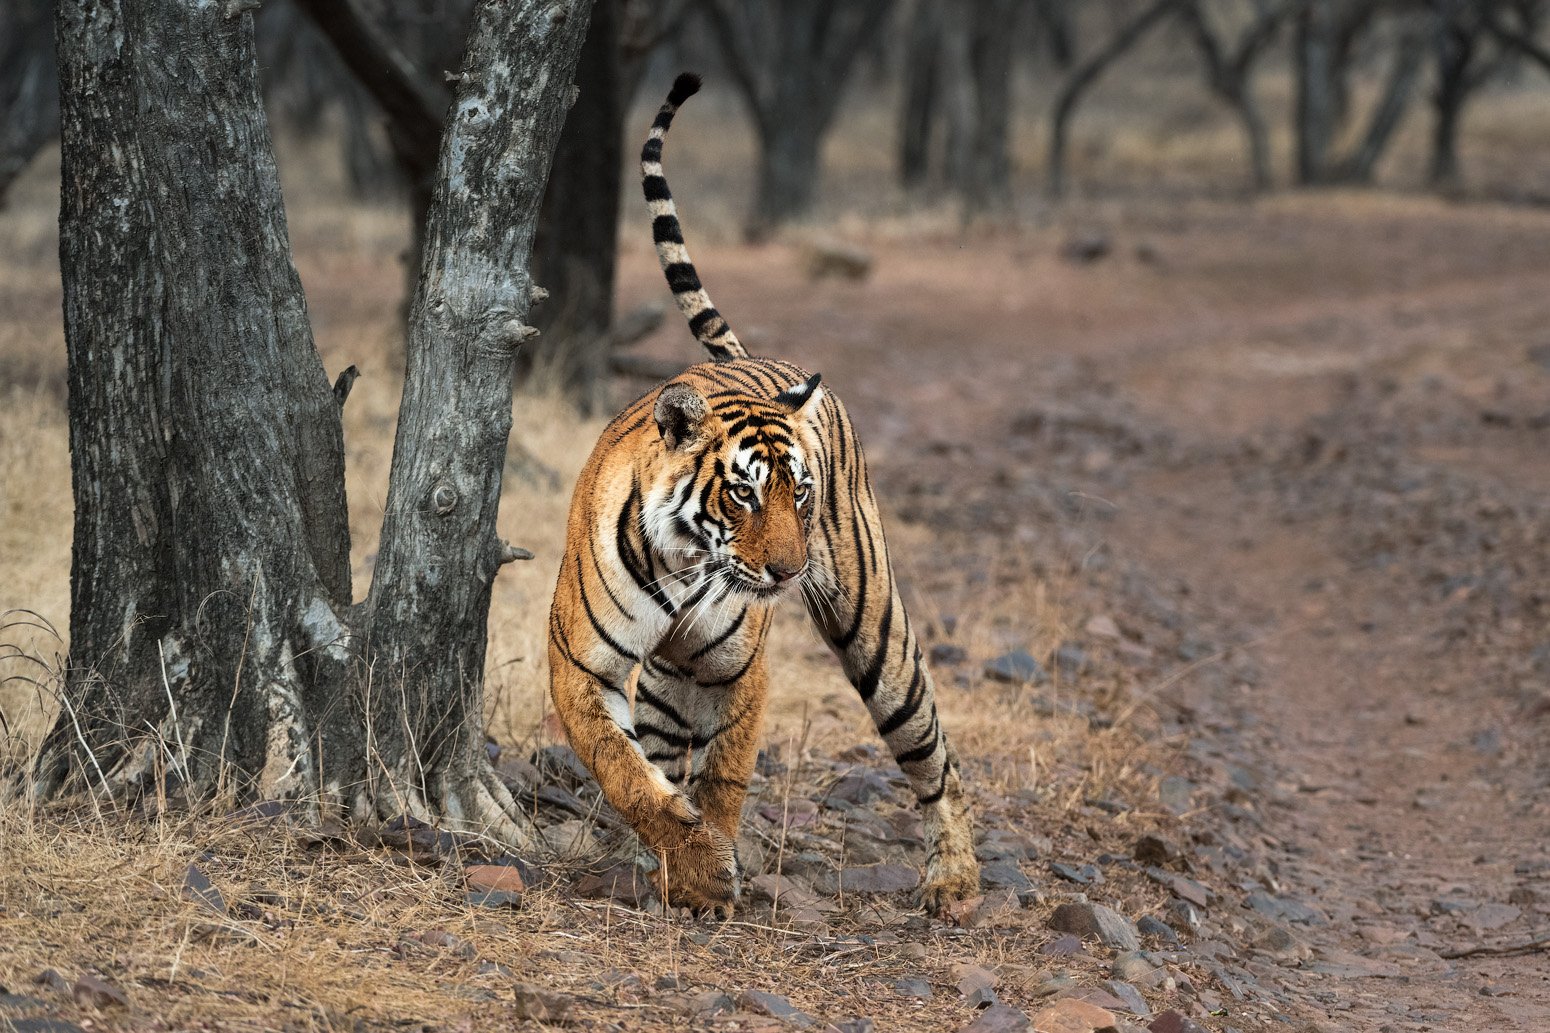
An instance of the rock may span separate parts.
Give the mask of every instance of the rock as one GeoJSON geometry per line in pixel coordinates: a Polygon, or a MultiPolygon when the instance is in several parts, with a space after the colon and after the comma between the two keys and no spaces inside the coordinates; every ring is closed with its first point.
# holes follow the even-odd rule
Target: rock
{"type": "Polygon", "coordinates": [[[513,984],[514,1017],[523,1020],[564,1025],[570,1023],[569,1012],[573,1003],[572,998],[529,983],[518,982],[513,984]]]}
{"type": "Polygon", "coordinates": [[[465,902],[471,906],[495,909],[520,909],[523,899],[521,894],[500,890],[475,890],[465,894],[465,902]]]}
{"type": "Polygon", "coordinates": [[[1147,834],[1137,839],[1132,849],[1132,857],[1141,864],[1158,866],[1171,864],[1179,860],[1181,855],[1177,847],[1167,840],[1157,835],[1147,834]]]}
{"type": "Polygon", "coordinates": [[[1138,990],[1132,984],[1119,980],[1108,980],[1103,983],[1103,987],[1123,1004],[1123,1010],[1142,1018],[1150,1016],[1151,1010],[1138,990]]]}
{"type": "Polygon", "coordinates": [[[760,806],[758,810],[759,815],[776,826],[784,825],[788,829],[801,828],[815,824],[819,817],[819,807],[816,802],[803,798],[792,798],[781,803],[765,804],[760,806]]]}
{"type": "Polygon", "coordinates": [[[796,878],[776,873],[768,873],[754,877],[749,883],[750,893],[755,900],[761,900],[786,909],[796,909],[833,907],[832,902],[821,899],[796,878]]]}
{"type": "Polygon", "coordinates": [[[590,899],[600,899],[609,898],[631,907],[638,907],[655,893],[654,887],[636,865],[628,862],[620,862],[600,872],[584,876],[576,885],[576,892],[579,896],[590,899]]]}
{"type": "Polygon", "coordinates": [[[1073,679],[1087,669],[1090,663],[1090,658],[1086,651],[1074,642],[1063,642],[1056,649],[1053,658],[1054,664],[1065,679],[1073,679]]]}
{"type": "Polygon", "coordinates": [[[982,965],[959,965],[956,974],[958,978],[958,992],[966,997],[978,990],[989,990],[994,987],[997,982],[997,975],[982,965]]]}
{"type": "Polygon", "coordinates": [[[739,997],[737,1002],[739,1006],[753,1013],[771,1016],[798,1028],[808,1028],[816,1024],[816,1019],[796,1008],[783,996],[756,990],[745,990],[739,997]]]}
{"type": "Polygon", "coordinates": [[[660,991],[680,991],[687,988],[687,981],[679,974],[668,973],[657,976],[653,983],[654,989],[660,991]]]}
{"type": "Polygon", "coordinates": [[[983,894],[950,903],[945,909],[943,916],[949,923],[957,927],[966,929],[979,927],[983,923],[980,910],[985,900],[983,894]]]}
{"type": "Polygon", "coordinates": [[[1012,890],[1021,899],[1023,895],[1036,892],[1035,884],[1014,864],[1003,861],[997,861],[982,866],[980,874],[982,887],[1001,888],[1012,890]]]}
{"type": "Polygon", "coordinates": [[[181,889],[182,896],[187,899],[218,915],[224,916],[229,912],[223,896],[196,865],[190,864],[187,868],[181,889]]]}
{"type": "Polygon", "coordinates": [[[1130,921],[1109,908],[1089,903],[1065,903],[1056,908],[1048,923],[1050,928],[1084,937],[1094,936],[1107,946],[1129,951],[1139,950],[1139,941],[1134,927],[1130,921]]]}
{"type": "Polygon", "coordinates": [[[1110,1028],[1118,1021],[1112,1012],[1076,998],[1063,998],[1034,1014],[1032,1021],[1033,1027],[1039,1033],[1092,1033],[1110,1028]]]}
{"type": "Polygon", "coordinates": [[[1157,971],[1156,966],[1140,950],[1122,953],[1116,957],[1111,968],[1111,978],[1124,981],[1146,983],[1152,981],[1157,971]]]}
{"type": "Polygon", "coordinates": [[[876,1024],[871,1018],[859,1017],[833,1024],[831,1028],[835,1033],[876,1033],[876,1024]]]}
{"type": "Polygon", "coordinates": [[[1464,923],[1480,931],[1492,931],[1503,927],[1517,920],[1522,914],[1521,909],[1511,904],[1485,903],[1461,916],[1464,923]]]}
{"type": "Polygon", "coordinates": [[[1212,901],[1212,892],[1201,883],[1184,876],[1155,867],[1149,867],[1146,872],[1149,878],[1170,890],[1174,895],[1199,907],[1207,907],[1212,901]]]}
{"type": "Polygon", "coordinates": [[[75,982],[71,989],[72,995],[78,1004],[103,1009],[128,1006],[128,998],[120,988],[113,984],[89,973],[83,973],[75,982]]]}
{"type": "Polygon", "coordinates": [[[1042,955],[1052,957],[1063,957],[1076,955],[1084,952],[1081,939],[1075,935],[1065,934],[1041,946],[1038,952],[1042,955]]]}
{"type": "Polygon", "coordinates": [[[839,778],[824,795],[824,801],[835,800],[856,805],[863,805],[879,799],[886,799],[892,795],[892,787],[888,780],[873,770],[863,769],[849,772],[839,778]]]}
{"type": "Polygon", "coordinates": [[[896,980],[892,985],[893,989],[902,996],[929,999],[933,996],[933,990],[930,983],[925,979],[917,977],[907,977],[896,980]]]}
{"type": "Polygon", "coordinates": [[[1262,892],[1249,895],[1244,903],[1253,910],[1268,918],[1277,919],[1296,924],[1323,925],[1328,923],[1328,918],[1319,910],[1294,899],[1274,896],[1262,892]]]}
{"type": "Polygon", "coordinates": [[[1169,902],[1165,910],[1173,926],[1187,928],[1192,934],[1198,933],[1202,925],[1204,918],[1203,912],[1194,905],[1181,899],[1176,899],[1169,902]]]}
{"type": "Polygon", "coordinates": [[[1147,1027],[1150,1033],[1209,1033],[1205,1029],[1177,1011],[1171,1009],[1158,1015],[1147,1027]]]}
{"type": "Polygon", "coordinates": [[[1143,936],[1154,938],[1170,944],[1175,944],[1179,942],[1178,936],[1170,925],[1153,916],[1144,916],[1137,921],[1138,932],[1143,936]]]}
{"type": "Polygon", "coordinates": [[[1021,1011],[1006,1004],[995,1004],[982,1011],[975,1020],[960,1029],[958,1033],[1026,1033],[1032,1028],[1029,1018],[1021,1011]]]}
{"type": "Polygon", "coordinates": [[[1027,988],[1033,996],[1039,998],[1052,996],[1074,988],[1077,984],[1076,979],[1069,975],[1062,974],[1049,976],[1044,979],[1035,982],[1027,988]]]}
{"type": "Polygon", "coordinates": [[[1051,862],[1050,868],[1053,873],[1062,878],[1081,885],[1091,885],[1100,884],[1104,881],[1104,877],[1100,869],[1091,864],[1086,864],[1074,866],[1060,862],[1051,862]]]}
{"type": "Polygon", "coordinates": [[[33,976],[32,981],[35,985],[44,986],[56,991],[64,993],[71,992],[73,986],[72,982],[56,970],[52,968],[47,968],[33,976]]]}
{"type": "Polygon", "coordinates": [[[1121,631],[1113,618],[1105,614],[1097,614],[1090,618],[1084,626],[1084,630],[1087,634],[1096,638],[1115,640],[1121,638],[1121,631]]]}
{"type": "Polygon", "coordinates": [[[478,955],[473,946],[454,934],[440,929],[432,929],[421,933],[416,937],[420,942],[433,947],[443,948],[466,960],[472,960],[478,955]]]}
{"type": "Polygon", "coordinates": [[[599,848],[594,832],[594,822],[580,819],[570,819],[544,829],[543,838],[557,857],[566,860],[576,860],[596,856],[599,848]]]}
{"type": "Polygon", "coordinates": [[[824,911],[833,910],[835,906],[831,901],[822,901],[820,905],[804,907],[794,907],[780,912],[781,919],[785,926],[814,935],[827,935],[830,931],[828,921],[824,916],[824,911]]]}
{"type": "Polygon", "coordinates": [[[837,278],[855,281],[865,280],[871,274],[873,263],[873,255],[859,247],[825,235],[810,240],[803,250],[803,262],[807,275],[814,280],[837,278]]]}
{"type": "Polygon", "coordinates": [[[818,880],[816,887],[822,893],[888,894],[913,890],[920,885],[920,874],[912,867],[895,863],[880,863],[867,865],[847,867],[836,873],[827,873],[818,880]]]}
{"type": "Polygon", "coordinates": [[[950,666],[960,665],[967,661],[968,657],[967,651],[964,647],[950,643],[936,643],[931,646],[929,653],[930,662],[935,665],[950,666]]]}
{"type": "Polygon", "coordinates": [[[1041,664],[1030,654],[1024,650],[1019,649],[1005,653],[987,662],[983,672],[986,678],[995,681],[1009,683],[1042,685],[1048,681],[1047,673],[1041,664]]]}
{"type": "Polygon", "coordinates": [[[526,885],[520,870],[514,866],[487,864],[467,865],[464,870],[465,885],[472,891],[499,891],[520,895],[526,891],[526,885]]]}
{"type": "Polygon", "coordinates": [[[424,853],[433,858],[443,858],[451,855],[458,849],[459,839],[451,833],[437,828],[412,816],[400,814],[388,820],[377,833],[381,844],[403,850],[414,856],[424,853]]]}
{"type": "Polygon", "coordinates": [[[1255,949],[1277,957],[1288,958],[1306,957],[1310,951],[1284,926],[1271,922],[1251,944],[1255,949]]]}
{"type": "Polygon", "coordinates": [[[1074,234],[1066,239],[1060,249],[1060,255],[1067,261],[1076,264],[1092,264],[1110,255],[1113,246],[1111,238],[1106,232],[1099,230],[1086,230],[1074,234]]]}

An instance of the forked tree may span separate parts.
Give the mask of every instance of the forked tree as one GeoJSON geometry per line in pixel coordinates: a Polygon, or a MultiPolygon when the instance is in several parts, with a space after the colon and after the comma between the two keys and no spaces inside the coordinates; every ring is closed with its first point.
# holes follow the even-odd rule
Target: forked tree
{"type": "Polygon", "coordinates": [[[292,258],[268,128],[260,102],[249,3],[192,4],[179,0],[60,0],[58,14],[63,160],[61,240],[75,511],[70,655],[61,712],[36,765],[34,787],[45,797],[77,786],[120,799],[155,788],[196,798],[282,798],[364,819],[402,813],[520,841],[525,830],[482,745],[482,684],[490,587],[503,562],[519,554],[495,533],[503,462],[512,416],[511,371],[535,290],[526,269],[547,174],[567,108],[591,0],[480,0],[449,113],[411,315],[407,370],[378,559],[369,592],[358,601],[351,586],[340,405],[316,351],[292,258]]]}

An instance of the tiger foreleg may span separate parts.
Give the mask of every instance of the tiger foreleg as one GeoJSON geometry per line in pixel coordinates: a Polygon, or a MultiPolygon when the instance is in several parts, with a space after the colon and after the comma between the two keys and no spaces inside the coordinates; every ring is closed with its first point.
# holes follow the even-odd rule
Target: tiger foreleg
{"type": "Polygon", "coordinates": [[[605,798],[660,860],[659,883],[665,899],[707,911],[720,907],[729,911],[735,890],[736,866],[733,842],[718,825],[708,822],[686,793],[674,786],[657,766],[648,760],[636,736],[623,684],[630,671],[589,665],[576,655],[564,630],[555,626],[550,639],[551,691],[555,708],[574,749],[596,779],[605,798]]]}

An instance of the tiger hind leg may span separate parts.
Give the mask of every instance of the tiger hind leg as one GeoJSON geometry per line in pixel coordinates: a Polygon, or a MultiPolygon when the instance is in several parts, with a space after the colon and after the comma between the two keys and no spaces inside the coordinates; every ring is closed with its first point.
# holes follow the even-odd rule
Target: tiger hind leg
{"type": "Polygon", "coordinates": [[[939,915],[953,902],[974,896],[979,890],[979,872],[974,850],[972,823],[967,812],[957,758],[939,721],[933,680],[908,615],[894,585],[878,514],[868,495],[825,513],[825,532],[815,541],[810,560],[817,568],[805,590],[809,614],[841,660],[845,672],[866,705],[876,727],[907,778],[921,808],[928,848],[922,903],[939,915]]]}

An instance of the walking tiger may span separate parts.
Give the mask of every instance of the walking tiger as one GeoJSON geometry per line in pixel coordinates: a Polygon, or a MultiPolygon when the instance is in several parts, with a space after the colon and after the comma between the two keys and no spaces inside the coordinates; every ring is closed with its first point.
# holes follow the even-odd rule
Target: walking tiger
{"type": "Polygon", "coordinates": [[[957,761],[939,719],[932,676],[893,580],[879,513],[860,446],[841,402],[809,373],[786,361],[751,357],[707,296],[690,259],[661,163],[664,138],[679,106],[700,87],[698,76],[680,75],[656,118],[642,152],[641,171],[659,259],[680,311],[710,357],[635,401],[606,428],[580,476],[569,514],[566,548],[549,621],[552,700],[571,742],[612,805],[662,861],[656,877],[664,899],[703,912],[731,915],[741,880],[734,845],[758,747],[767,689],[766,637],[775,603],[796,589],[822,637],[832,646],[919,801],[929,842],[922,902],[934,912],[979,891],[978,872],[957,761]]]}

